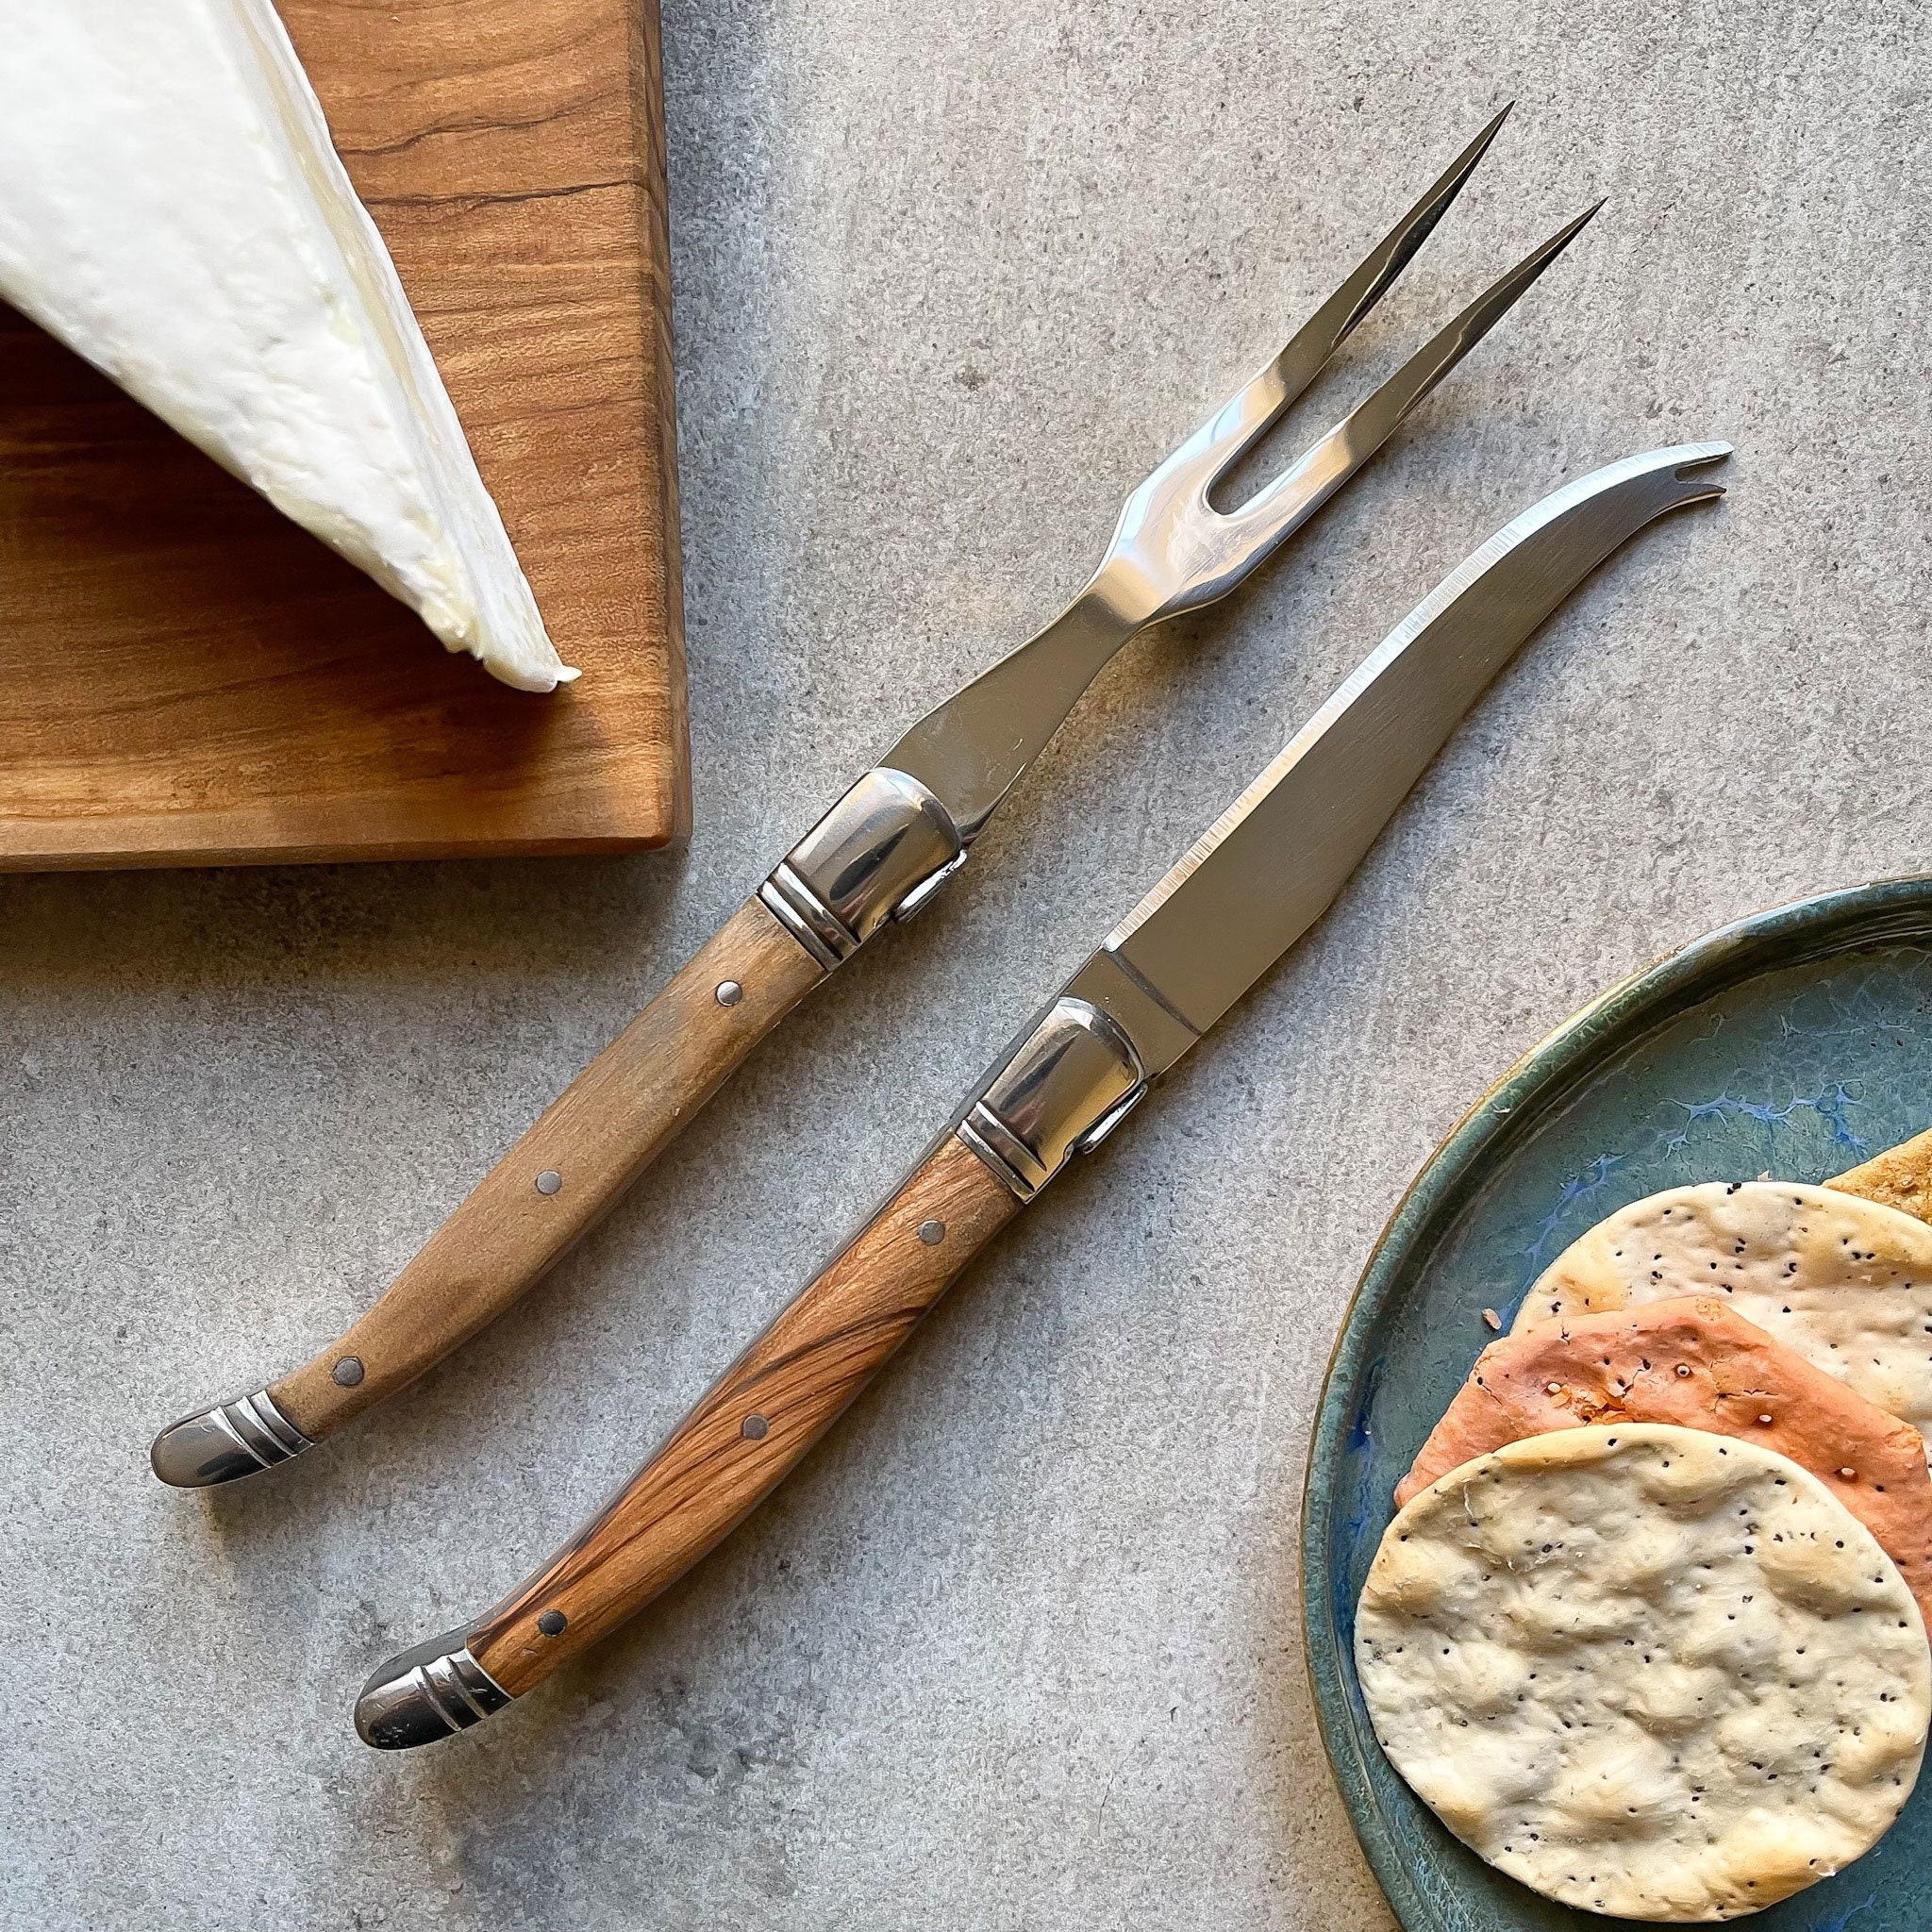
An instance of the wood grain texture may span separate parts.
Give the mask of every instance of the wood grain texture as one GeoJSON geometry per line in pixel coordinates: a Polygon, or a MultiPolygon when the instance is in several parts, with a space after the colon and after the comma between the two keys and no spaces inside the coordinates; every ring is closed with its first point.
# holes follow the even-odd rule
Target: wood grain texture
{"type": "Polygon", "coordinates": [[[753,896],[562,1094],[484,1178],[362,1318],[339,1341],[270,1389],[271,1398],[303,1433],[317,1441],[420,1375],[519,1299],[605,1214],[824,971],[753,896]],[[344,1387],[335,1375],[345,1357],[360,1363],[360,1378],[344,1387]],[[728,979],[741,990],[734,1005],[721,1005],[716,990],[728,979]],[[555,1174],[556,1191],[540,1191],[538,1177],[555,1174]]]}
{"type": "Polygon", "coordinates": [[[794,1466],[905,1340],[978,1249],[1018,1212],[1020,1204],[964,1144],[949,1134],[852,1241],[708,1393],[643,1468],[598,1516],[469,1634],[469,1650],[505,1690],[519,1695],[640,1609],[725,1537],[794,1466]],[[553,1635],[538,1624],[546,1615],[565,1620],[553,1635]]]}
{"type": "Polygon", "coordinates": [[[548,697],[508,691],[468,658],[450,658],[416,617],[9,308],[0,317],[0,869],[619,850],[681,837],[689,813],[657,0],[280,0],[351,175],[384,234],[559,651],[584,676],[548,697]]]}

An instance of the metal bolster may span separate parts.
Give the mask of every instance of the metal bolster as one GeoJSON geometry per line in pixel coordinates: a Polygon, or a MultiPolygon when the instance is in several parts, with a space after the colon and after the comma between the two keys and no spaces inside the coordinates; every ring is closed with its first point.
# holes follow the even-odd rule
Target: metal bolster
{"type": "Polygon", "coordinates": [[[456,1630],[432,1639],[390,1660],[371,1677],[358,1700],[355,1722],[363,1741],[378,1749],[410,1748],[475,1725],[513,1700],[470,1654],[465,1631],[456,1630]]]}
{"type": "Polygon", "coordinates": [[[175,1487],[209,1487],[275,1466],[309,1449],[314,1444],[284,1416],[264,1390],[175,1421],[157,1438],[150,1451],[155,1473],[175,1487]]]}
{"type": "Polygon", "coordinates": [[[880,767],[863,775],[773,872],[759,890],[759,898],[802,945],[828,970],[842,962],[889,920],[909,918],[965,858],[965,841],[942,802],[929,789],[906,774],[880,767]]]}
{"type": "Polygon", "coordinates": [[[800,944],[828,972],[856,951],[858,941],[793,873],[789,863],[782,860],[759,889],[759,898],[800,944]]]}
{"type": "Polygon", "coordinates": [[[1141,1099],[1148,1088],[1142,1062],[1126,1034],[1099,1008],[1083,999],[1061,996],[982,1087],[954,1131],[1022,1202],[1030,1200],[1072,1157],[1097,1144],[1141,1099]]]}

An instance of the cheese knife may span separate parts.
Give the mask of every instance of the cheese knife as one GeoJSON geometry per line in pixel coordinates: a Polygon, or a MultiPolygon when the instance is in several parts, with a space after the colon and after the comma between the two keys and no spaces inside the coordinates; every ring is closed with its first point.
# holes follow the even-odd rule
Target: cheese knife
{"type": "Polygon", "coordinates": [[[1077,1155],[1094,1147],[1324,912],[1470,706],[1539,625],[1591,572],[1643,525],[1677,507],[1723,494],[1709,472],[1729,448],[1707,441],[1630,457],[1556,491],[1492,536],[1390,634],[1045,1006],[880,1208],[708,1391],[634,1477],[543,1566],[478,1620],[395,1657],[370,1678],[356,1707],[358,1734],[378,1749],[425,1744],[480,1723],[630,1617],[706,1555],[778,1484],[900,1345],[974,1256],[1077,1155]]]}
{"type": "Polygon", "coordinates": [[[1568,225],[1479,297],[1286,471],[1228,514],[1212,508],[1208,495],[1317,375],[1414,256],[1494,139],[1507,109],[1494,118],[1274,359],[1209,418],[1128,497],[1101,566],[1058,619],[917,723],[773,870],[759,888],[485,1176],[385,1291],[341,1338],[269,1387],[180,1418],[153,1441],[151,1466],[166,1483],[198,1488],[243,1477],[301,1454],[433,1366],[531,1288],[612,1206],[771,1029],[887,924],[912,916],[958,868],[992,814],[1107,662],[1141,629],[1220,599],[1317,512],[1530,286],[1596,210],[1568,225]]]}

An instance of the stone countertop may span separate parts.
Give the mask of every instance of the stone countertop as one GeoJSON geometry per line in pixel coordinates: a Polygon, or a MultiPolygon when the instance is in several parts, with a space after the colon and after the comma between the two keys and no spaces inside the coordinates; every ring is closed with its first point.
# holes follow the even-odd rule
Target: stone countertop
{"type": "Polygon", "coordinates": [[[0,1761],[0,1925],[43,1928],[637,1932],[637,1928],[1389,1928],[1329,1780],[1304,1685],[1294,1540],[1307,1429],[1340,1312],[1376,1232],[1428,1149],[1501,1069],[1603,986],[1714,924],[1784,898],[1926,864],[1928,43],[1906,8],[1354,0],[998,6],[668,0],[665,29],[697,833],[687,853],[629,858],[0,880],[0,1297],[10,1365],[0,1579],[10,1637],[0,1761]],[[392,1758],[357,1744],[348,1707],[376,1661],[493,1600],[601,1498],[882,1191],[1016,1024],[1393,621],[1491,528],[1564,479],[1638,448],[1710,436],[1737,443],[1725,505],[1674,520],[1613,563],[1538,639],[1428,776],[1329,918],[1124,1132],[1007,1233],[770,1507],[641,1621],[468,1740],[392,1758]],[[545,1288],[396,1405],[270,1479],[199,1497],[162,1491],[143,1463],[152,1429],[191,1404],[259,1385],[341,1330],[508,1143],[906,721],[1057,609],[1097,553],[1124,490],[1279,341],[1505,97],[1520,109],[1459,206],[1293,425],[1316,430],[1504,264],[1600,193],[1605,216],[1313,529],[1228,608],[1139,644],[1108,675],[941,906],[816,997],[545,1288]]]}

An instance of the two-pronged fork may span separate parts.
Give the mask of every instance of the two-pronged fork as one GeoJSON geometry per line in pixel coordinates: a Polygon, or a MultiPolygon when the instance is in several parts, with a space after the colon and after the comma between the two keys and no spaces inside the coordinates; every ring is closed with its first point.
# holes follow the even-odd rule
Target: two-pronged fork
{"type": "Polygon", "coordinates": [[[959,865],[990,817],[1107,661],[1142,628],[1225,595],[1330,498],[1517,300],[1596,210],[1565,226],[1485,292],[1279,476],[1228,514],[1211,508],[1208,494],[1300,394],[1391,284],[1446,210],[1501,126],[1499,113],[1267,367],[1220,408],[1129,495],[1101,564],[1069,608],[1045,629],[923,718],[791,851],[746,903],[518,1141],[345,1336],[268,1389],[182,1419],[161,1433],[152,1450],[155,1473],[173,1485],[207,1487],[291,1458],[421,1374],[519,1298],[609,1208],[770,1029],[887,922],[909,917],[959,865]]]}

